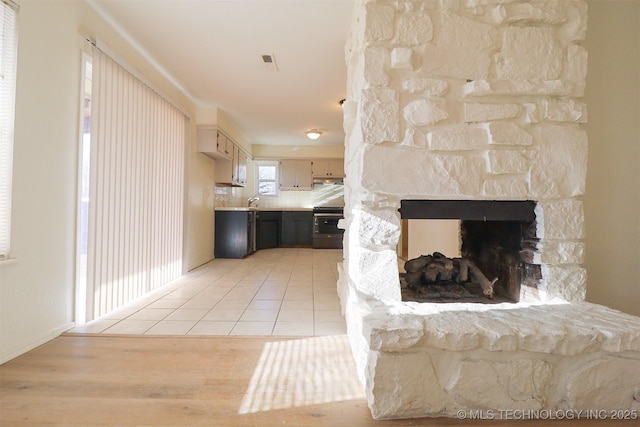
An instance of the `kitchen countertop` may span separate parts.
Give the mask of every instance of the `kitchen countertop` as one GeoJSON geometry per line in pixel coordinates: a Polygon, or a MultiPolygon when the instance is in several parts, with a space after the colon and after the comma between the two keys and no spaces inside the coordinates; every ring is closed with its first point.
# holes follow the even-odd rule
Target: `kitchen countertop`
{"type": "Polygon", "coordinates": [[[289,207],[285,208],[279,207],[257,207],[259,208],[253,207],[250,208],[246,207],[231,207],[221,206],[219,207],[215,207],[215,211],[313,211],[313,208],[295,207],[289,207]]]}

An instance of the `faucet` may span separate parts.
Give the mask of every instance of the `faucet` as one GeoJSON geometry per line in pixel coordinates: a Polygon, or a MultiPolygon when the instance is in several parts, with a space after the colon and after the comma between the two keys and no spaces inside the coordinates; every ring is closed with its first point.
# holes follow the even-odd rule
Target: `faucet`
{"type": "Polygon", "coordinates": [[[260,199],[259,197],[255,196],[248,199],[248,207],[251,207],[252,203],[256,202],[256,206],[254,207],[258,207],[258,203],[257,203],[260,199]]]}

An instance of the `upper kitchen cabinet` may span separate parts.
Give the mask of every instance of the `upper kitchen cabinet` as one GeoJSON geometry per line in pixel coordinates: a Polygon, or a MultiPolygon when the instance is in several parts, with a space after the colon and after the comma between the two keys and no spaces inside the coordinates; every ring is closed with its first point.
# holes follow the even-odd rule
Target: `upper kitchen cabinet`
{"type": "Polygon", "coordinates": [[[224,134],[221,130],[214,126],[199,126],[197,129],[197,151],[216,159],[231,159],[233,156],[233,149],[234,145],[232,140],[224,134]]]}
{"type": "Polygon", "coordinates": [[[344,159],[325,159],[323,160],[313,160],[313,178],[344,178],[344,159]]]}
{"type": "Polygon", "coordinates": [[[214,126],[199,126],[197,130],[197,151],[202,153],[216,160],[215,175],[215,181],[217,185],[228,186],[246,186],[247,178],[247,168],[248,154],[241,149],[234,141],[218,128],[214,126]]]}
{"type": "Polygon", "coordinates": [[[280,190],[311,190],[313,185],[312,170],[312,160],[280,160],[280,190]]]}

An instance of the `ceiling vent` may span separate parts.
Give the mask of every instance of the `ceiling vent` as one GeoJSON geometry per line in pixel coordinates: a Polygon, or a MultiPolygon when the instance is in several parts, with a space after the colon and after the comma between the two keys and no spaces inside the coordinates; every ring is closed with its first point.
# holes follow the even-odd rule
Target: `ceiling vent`
{"type": "Polygon", "coordinates": [[[262,54],[261,57],[263,63],[266,69],[270,71],[276,71],[278,70],[274,55],[272,54],[262,54]]]}

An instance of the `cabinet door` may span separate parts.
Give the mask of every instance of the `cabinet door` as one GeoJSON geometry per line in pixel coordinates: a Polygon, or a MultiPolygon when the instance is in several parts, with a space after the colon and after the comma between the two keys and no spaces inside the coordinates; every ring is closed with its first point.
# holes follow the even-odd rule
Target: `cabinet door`
{"type": "Polygon", "coordinates": [[[215,211],[215,217],[214,256],[217,258],[242,258],[248,254],[250,249],[249,244],[248,226],[249,222],[248,212],[240,211],[215,211]]]}
{"type": "Polygon", "coordinates": [[[246,186],[247,180],[247,154],[243,151],[239,149],[238,158],[238,183],[243,186],[246,186]]]}
{"type": "Polygon", "coordinates": [[[312,176],[312,162],[309,160],[280,160],[280,190],[311,190],[313,181],[312,176]]]}
{"type": "Polygon", "coordinates": [[[226,149],[227,145],[227,138],[214,127],[199,127],[197,130],[197,151],[215,159],[228,159],[230,156],[226,149]]]}
{"type": "Polygon", "coordinates": [[[233,157],[232,158],[232,183],[235,184],[239,184],[239,148],[234,144],[232,148],[233,157]]]}
{"type": "Polygon", "coordinates": [[[313,185],[312,170],[312,162],[309,160],[297,160],[296,163],[296,185],[297,189],[302,190],[311,190],[313,185]]]}
{"type": "Polygon", "coordinates": [[[281,160],[280,163],[280,168],[279,172],[280,178],[280,190],[294,190],[296,187],[296,160],[281,160]]]}
{"type": "Polygon", "coordinates": [[[281,232],[281,211],[261,211],[258,213],[257,234],[257,248],[259,249],[274,248],[280,246],[281,232]]]}
{"type": "Polygon", "coordinates": [[[233,142],[222,133],[218,131],[217,136],[218,152],[225,155],[226,157],[231,158],[233,154],[232,152],[233,142]]]}
{"type": "Polygon", "coordinates": [[[286,211],[282,213],[282,229],[281,246],[312,246],[313,240],[313,212],[290,212],[286,211]]]}
{"type": "Polygon", "coordinates": [[[318,177],[323,178],[329,176],[329,161],[327,160],[314,160],[313,163],[313,177],[318,177]]]}
{"type": "Polygon", "coordinates": [[[328,163],[330,177],[344,177],[344,159],[336,159],[334,160],[330,160],[328,163]]]}

